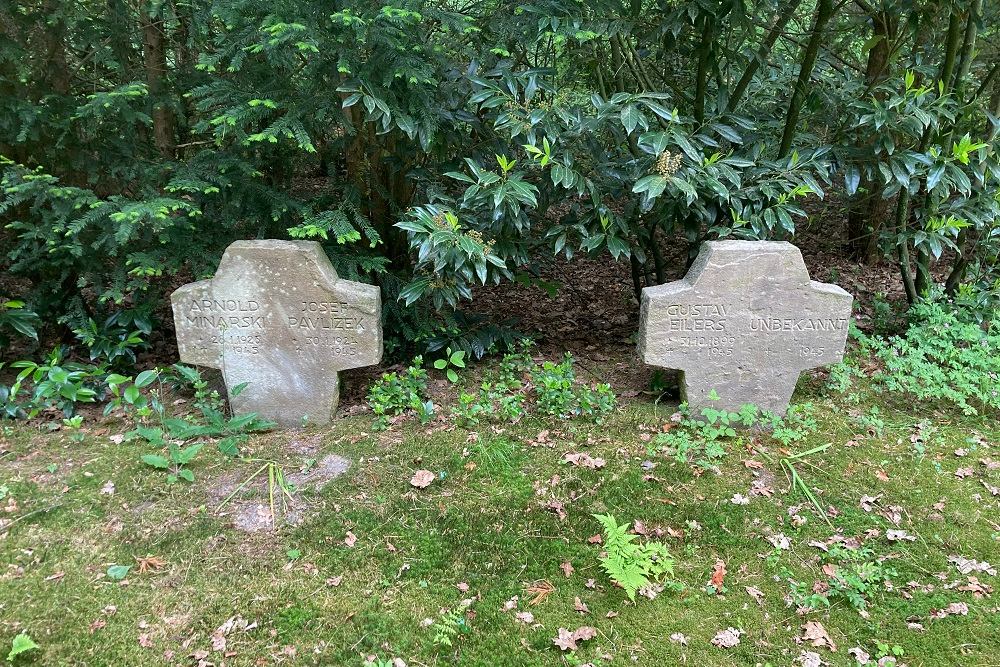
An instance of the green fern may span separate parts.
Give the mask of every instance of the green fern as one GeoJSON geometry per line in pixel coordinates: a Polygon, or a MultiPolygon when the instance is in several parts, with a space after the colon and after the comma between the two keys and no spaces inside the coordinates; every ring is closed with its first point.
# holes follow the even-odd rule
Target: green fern
{"type": "Polygon", "coordinates": [[[636,593],[642,588],[655,582],[665,575],[672,574],[674,561],[666,547],[659,542],[636,543],[637,535],[628,533],[628,524],[620,526],[612,515],[600,515],[594,514],[594,518],[600,522],[604,530],[605,555],[600,558],[601,565],[612,581],[623,588],[630,600],[634,602],[636,593]]]}

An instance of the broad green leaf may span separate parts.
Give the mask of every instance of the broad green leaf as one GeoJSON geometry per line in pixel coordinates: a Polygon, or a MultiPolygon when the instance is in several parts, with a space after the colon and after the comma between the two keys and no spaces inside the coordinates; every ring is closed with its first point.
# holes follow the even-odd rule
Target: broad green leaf
{"type": "Polygon", "coordinates": [[[12,662],[20,655],[32,650],[40,648],[27,633],[23,631],[13,638],[11,649],[7,656],[7,661],[12,662]]]}
{"type": "Polygon", "coordinates": [[[621,113],[621,121],[623,126],[630,135],[634,130],[639,121],[640,115],[638,110],[635,105],[629,105],[624,107],[621,113]]]}
{"type": "Polygon", "coordinates": [[[176,457],[176,462],[180,465],[186,465],[200,452],[204,445],[204,443],[195,443],[185,448],[178,453],[176,457]]]}
{"type": "Polygon", "coordinates": [[[134,405],[140,396],[140,392],[138,387],[135,384],[127,386],[123,393],[123,397],[126,402],[131,405],[134,405]]]}
{"type": "Polygon", "coordinates": [[[114,581],[121,581],[127,576],[131,569],[131,566],[125,565],[113,565],[108,568],[106,573],[108,578],[114,581]]]}
{"type": "Polygon", "coordinates": [[[168,459],[160,455],[151,455],[143,455],[141,458],[142,462],[159,469],[165,469],[169,468],[170,462],[168,459]]]}
{"type": "Polygon", "coordinates": [[[240,436],[230,436],[225,438],[224,438],[218,442],[218,448],[221,453],[228,457],[233,458],[239,455],[238,445],[241,440],[240,436]]]}
{"type": "Polygon", "coordinates": [[[659,196],[664,190],[668,182],[666,178],[658,174],[644,177],[635,183],[632,190],[635,193],[645,193],[649,199],[653,199],[659,196]]]}
{"type": "Polygon", "coordinates": [[[153,369],[154,370],[147,370],[142,372],[136,377],[135,386],[143,388],[151,384],[156,378],[158,374],[157,370],[153,369]]]}

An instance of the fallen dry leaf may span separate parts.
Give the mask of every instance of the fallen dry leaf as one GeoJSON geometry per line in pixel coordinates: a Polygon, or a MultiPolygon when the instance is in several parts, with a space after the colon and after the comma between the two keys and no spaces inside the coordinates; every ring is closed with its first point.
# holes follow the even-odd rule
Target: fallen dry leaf
{"type": "Polygon", "coordinates": [[[801,626],[803,632],[802,639],[810,643],[814,647],[823,647],[828,648],[831,652],[836,652],[836,646],[821,623],[817,621],[809,621],[801,626]]]}
{"type": "Polygon", "coordinates": [[[801,667],[822,667],[829,663],[824,662],[819,654],[809,651],[804,651],[798,656],[797,660],[800,666],[801,667]]]}
{"type": "Polygon", "coordinates": [[[529,605],[535,606],[541,603],[551,594],[555,591],[555,587],[547,580],[542,580],[532,584],[525,589],[525,593],[534,597],[529,601],[529,605]]]}
{"type": "Polygon", "coordinates": [[[591,639],[596,636],[597,632],[593,627],[587,626],[583,626],[572,632],[565,628],[559,628],[557,637],[553,638],[552,642],[562,650],[567,651],[576,651],[578,647],[577,642],[591,639]]]}
{"type": "Polygon", "coordinates": [[[715,588],[716,593],[720,592],[724,586],[724,582],[727,571],[725,562],[721,560],[717,560],[714,566],[714,569],[711,576],[709,584],[715,588]]]}
{"type": "Polygon", "coordinates": [[[572,564],[568,561],[562,563],[559,567],[563,572],[566,578],[569,578],[574,571],[572,564]]]}
{"type": "Polygon", "coordinates": [[[757,588],[752,586],[746,586],[745,589],[748,595],[749,595],[756,601],[759,606],[764,607],[764,593],[757,588]]]}
{"type": "Polygon", "coordinates": [[[415,472],[409,482],[411,486],[422,489],[427,487],[434,481],[435,477],[434,473],[428,470],[422,469],[415,472]]]}
{"type": "Polygon", "coordinates": [[[930,617],[934,619],[942,619],[952,615],[968,615],[969,611],[967,603],[961,602],[953,602],[943,609],[937,610],[931,609],[930,613],[930,617]]]}
{"type": "Polygon", "coordinates": [[[570,463],[577,466],[594,469],[602,468],[606,465],[606,461],[601,458],[593,458],[585,453],[565,453],[561,463],[570,463]]]}
{"type": "Polygon", "coordinates": [[[141,574],[148,572],[158,572],[167,566],[167,561],[159,557],[146,555],[146,557],[135,557],[138,567],[138,573],[141,574]]]}
{"type": "Polygon", "coordinates": [[[904,530],[891,530],[886,530],[885,536],[890,541],[915,541],[917,538],[909,534],[904,530]]]}
{"type": "Polygon", "coordinates": [[[523,612],[519,612],[515,614],[515,618],[519,621],[526,624],[530,624],[534,622],[534,618],[533,614],[529,611],[525,611],[523,612]]]}
{"type": "Polygon", "coordinates": [[[352,531],[348,531],[345,537],[344,542],[347,547],[353,548],[357,541],[357,537],[352,531]]]}
{"type": "Polygon", "coordinates": [[[849,648],[847,652],[856,660],[859,665],[867,665],[870,660],[870,655],[866,651],[859,647],[849,648]]]}
{"type": "Polygon", "coordinates": [[[731,627],[724,630],[720,630],[711,641],[712,644],[720,648],[731,648],[740,644],[740,637],[744,631],[731,627]]]}
{"type": "Polygon", "coordinates": [[[581,613],[586,614],[590,612],[590,611],[586,604],[581,601],[580,597],[574,597],[574,610],[581,613]]]}

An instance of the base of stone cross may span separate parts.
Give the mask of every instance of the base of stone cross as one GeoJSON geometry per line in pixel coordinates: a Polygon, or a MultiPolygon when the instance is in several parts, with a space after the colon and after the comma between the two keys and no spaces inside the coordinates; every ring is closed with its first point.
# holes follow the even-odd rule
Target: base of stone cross
{"type": "Polygon", "coordinates": [[[383,352],[379,287],[340,279],[319,243],[310,241],[258,240],[234,242],[226,249],[214,278],[181,286],[171,296],[180,357],[183,362],[221,369],[234,413],[254,413],[287,427],[328,422],[339,400],[338,371],[380,363],[383,352]]]}
{"type": "Polygon", "coordinates": [[[705,241],[687,275],[681,280],[643,290],[640,312],[639,355],[647,364],[681,371],[682,396],[693,415],[699,416],[704,408],[736,410],[748,403],[779,416],[785,414],[801,371],[843,360],[853,297],[839,286],[811,281],[798,247],[786,242],[736,241],[705,241]],[[714,390],[718,400],[709,399],[714,390]]]}

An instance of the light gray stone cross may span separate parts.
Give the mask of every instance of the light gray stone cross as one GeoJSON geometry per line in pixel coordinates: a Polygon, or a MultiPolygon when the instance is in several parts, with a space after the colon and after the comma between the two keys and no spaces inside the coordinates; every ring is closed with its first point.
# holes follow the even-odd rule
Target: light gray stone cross
{"type": "Polygon", "coordinates": [[[340,279],[319,243],[308,241],[236,241],[226,249],[214,278],[181,286],[171,296],[179,352],[182,362],[221,369],[235,413],[255,412],[284,426],[328,422],[339,400],[338,371],[380,363],[383,351],[379,287],[340,279]],[[234,387],[246,383],[245,389],[234,396],[234,387]]]}
{"type": "Polygon", "coordinates": [[[686,276],[681,280],[642,290],[638,354],[646,364],[682,371],[682,398],[687,401],[692,413],[698,416],[704,407],[724,408],[734,411],[748,402],[781,416],[785,413],[801,371],[840,361],[844,352],[853,297],[839,286],[811,281],[799,249],[787,242],[715,241],[705,243],[686,276]],[[720,400],[708,399],[713,389],[720,400]]]}

